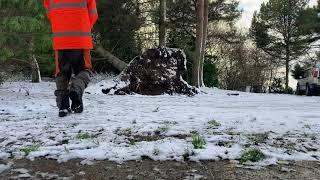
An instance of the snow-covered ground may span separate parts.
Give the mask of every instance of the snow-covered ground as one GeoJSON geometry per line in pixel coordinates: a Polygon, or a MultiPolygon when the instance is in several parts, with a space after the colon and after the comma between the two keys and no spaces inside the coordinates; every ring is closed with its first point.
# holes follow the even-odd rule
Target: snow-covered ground
{"type": "Polygon", "coordinates": [[[217,89],[204,89],[202,94],[194,97],[164,95],[160,96],[113,96],[101,94],[101,88],[112,81],[104,81],[93,85],[88,88],[84,97],[85,110],[83,114],[70,116],[65,118],[58,118],[54,94],[55,84],[51,82],[45,82],[38,84],[23,82],[6,83],[0,87],[0,159],[26,157],[32,159],[42,157],[64,161],[77,158],[83,159],[83,163],[89,164],[94,160],[110,160],[120,162],[128,160],[137,160],[145,158],[150,158],[156,160],[181,160],[189,154],[191,160],[239,159],[242,153],[249,148],[259,148],[267,157],[266,163],[272,163],[278,160],[320,160],[320,97],[302,97],[290,95],[257,94],[241,93],[237,96],[228,96],[230,92],[217,89]],[[195,149],[190,135],[197,131],[207,142],[203,149],[195,149]]]}

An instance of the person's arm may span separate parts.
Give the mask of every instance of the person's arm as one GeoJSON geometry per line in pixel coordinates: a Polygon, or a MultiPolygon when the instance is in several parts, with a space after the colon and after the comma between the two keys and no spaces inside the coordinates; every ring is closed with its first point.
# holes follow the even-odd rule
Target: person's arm
{"type": "Polygon", "coordinates": [[[96,1],[94,0],[87,0],[87,4],[90,20],[91,28],[93,28],[93,27],[96,22],[98,18],[98,14],[96,6],[96,1]]]}

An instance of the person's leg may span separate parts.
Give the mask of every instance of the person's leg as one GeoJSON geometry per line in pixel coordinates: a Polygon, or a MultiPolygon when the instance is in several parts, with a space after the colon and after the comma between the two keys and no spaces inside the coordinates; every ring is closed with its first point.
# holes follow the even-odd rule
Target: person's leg
{"type": "Polygon", "coordinates": [[[64,55],[64,50],[59,50],[61,51],[56,51],[56,72],[56,83],[57,89],[55,92],[56,99],[57,105],[59,109],[59,116],[62,117],[66,116],[70,111],[69,93],[68,88],[71,75],[72,71],[70,62],[68,60],[64,55]]]}
{"type": "MultiPolygon", "coordinates": [[[[72,63],[72,67],[74,74],[74,75],[71,79],[69,96],[72,101],[71,109],[76,113],[82,113],[83,111],[83,106],[82,97],[85,89],[88,85],[90,81],[90,77],[87,65],[86,66],[88,59],[85,58],[87,58],[89,50],[88,51],[80,50],[75,50],[71,53],[73,58],[72,63]]],[[[90,66],[91,64],[91,59],[90,61],[90,66]]]]}
{"type": "Polygon", "coordinates": [[[90,79],[89,72],[87,71],[81,71],[81,72],[71,79],[70,94],[69,94],[72,101],[71,109],[76,113],[82,113],[83,111],[83,104],[82,99],[85,88],[88,86],[90,79]]]}

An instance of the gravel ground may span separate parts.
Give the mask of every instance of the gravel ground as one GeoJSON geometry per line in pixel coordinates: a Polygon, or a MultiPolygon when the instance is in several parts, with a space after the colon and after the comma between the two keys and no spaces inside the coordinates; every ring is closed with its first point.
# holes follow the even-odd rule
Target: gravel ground
{"type": "Polygon", "coordinates": [[[0,179],[90,179],[94,180],[105,179],[121,180],[126,179],[130,180],[137,179],[137,180],[144,179],[150,180],[173,179],[189,180],[204,179],[228,179],[232,180],[236,179],[253,180],[255,179],[260,180],[288,179],[293,180],[316,180],[320,178],[320,162],[311,161],[289,162],[290,161],[280,162],[275,166],[271,166],[258,169],[243,167],[236,163],[231,161],[215,161],[189,162],[163,161],[153,161],[149,160],[139,161],[131,161],[120,164],[108,161],[91,162],[94,164],[88,165],[81,165],[80,160],[75,160],[60,164],[54,160],[47,160],[43,159],[32,161],[23,159],[21,160],[14,160],[11,168],[0,174],[0,179]]]}

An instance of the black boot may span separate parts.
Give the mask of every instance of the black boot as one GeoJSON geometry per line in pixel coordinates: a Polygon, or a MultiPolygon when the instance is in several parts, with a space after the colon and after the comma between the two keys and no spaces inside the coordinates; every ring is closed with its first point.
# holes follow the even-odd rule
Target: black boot
{"type": "Polygon", "coordinates": [[[61,105],[59,109],[59,117],[64,117],[68,115],[72,112],[70,108],[70,104],[69,97],[70,96],[67,95],[63,96],[63,98],[61,102],[61,105]]]}
{"type": "Polygon", "coordinates": [[[65,117],[71,113],[71,109],[69,108],[67,109],[65,109],[59,110],[59,117],[65,117]]]}
{"type": "Polygon", "coordinates": [[[70,98],[72,101],[71,110],[75,112],[73,113],[82,113],[83,111],[83,107],[82,96],[80,95],[76,92],[75,91],[71,91],[69,94],[70,98]]]}

